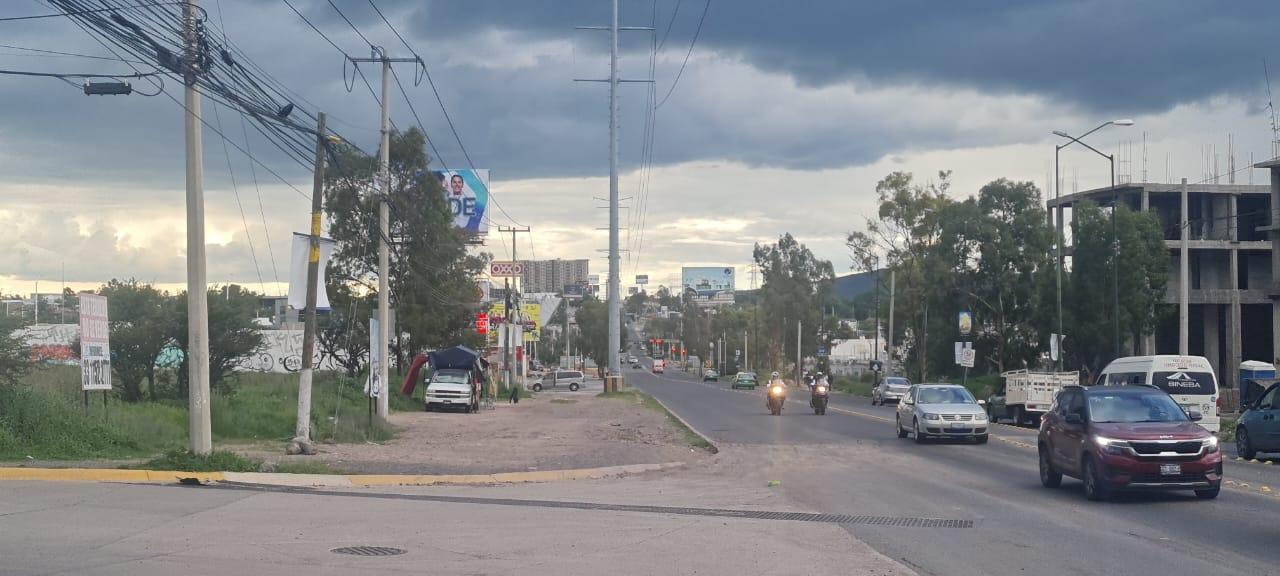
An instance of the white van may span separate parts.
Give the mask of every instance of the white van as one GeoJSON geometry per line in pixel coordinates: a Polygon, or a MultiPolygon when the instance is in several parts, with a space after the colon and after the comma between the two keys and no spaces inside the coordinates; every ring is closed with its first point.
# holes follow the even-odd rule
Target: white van
{"type": "Polygon", "coordinates": [[[1198,410],[1204,418],[1198,424],[1212,432],[1219,432],[1220,421],[1218,410],[1218,384],[1212,366],[1206,358],[1197,356],[1158,355],[1154,356],[1125,357],[1114,360],[1101,373],[1096,385],[1152,385],[1170,394],[1176,402],[1186,410],[1198,410]]]}

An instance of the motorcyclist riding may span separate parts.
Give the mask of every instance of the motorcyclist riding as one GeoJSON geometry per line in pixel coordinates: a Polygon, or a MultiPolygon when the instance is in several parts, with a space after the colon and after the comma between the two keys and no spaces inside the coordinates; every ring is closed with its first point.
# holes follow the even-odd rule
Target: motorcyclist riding
{"type": "Polygon", "coordinates": [[[829,385],[826,376],[821,373],[816,373],[810,385],[811,396],[810,403],[811,407],[817,415],[824,415],[825,413],[829,398],[829,385]]]}
{"type": "Polygon", "coordinates": [[[786,392],[786,384],[781,378],[778,372],[772,372],[766,391],[766,404],[772,414],[777,415],[781,414],[782,406],[785,400],[786,392]]]}

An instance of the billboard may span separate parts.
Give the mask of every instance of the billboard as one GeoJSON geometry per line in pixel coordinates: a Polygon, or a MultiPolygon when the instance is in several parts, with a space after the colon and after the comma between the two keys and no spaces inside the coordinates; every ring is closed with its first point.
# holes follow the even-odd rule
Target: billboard
{"type": "Polygon", "coordinates": [[[112,387],[109,343],[108,302],[106,297],[89,293],[81,293],[79,310],[81,331],[80,335],[81,345],[82,390],[100,390],[109,391],[112,387]]]}
{"type": "Polygon", "coordinates": [[[586,288],[587,287],[581,284],[568,284],[564,286],[563,292],[564,298],[579,299],[583,297],[586,288]]]}
{"type": "Polygon", "coordinates": [[[635,275],[635,285],[647,285],[649,282],[649,275],[635,275]]]}
{"type": "Polygon", "coordinates": [[[487,211],[489,196],[489,169],[460,169],[445,171],[434,171],[433,173],[440,182],[453,217],[455,227],[462,229],[465,233],[473,235],[486,235],[488,226],[487,211]]]}
{"type": "Polygon", "coordinates": [[[683,293],[692,295],[695,302],[701,305],[711,305],[730,304],[734,303],[734,269],[730,267],[716,267],[682,267],[682,279],[683,293]]]}

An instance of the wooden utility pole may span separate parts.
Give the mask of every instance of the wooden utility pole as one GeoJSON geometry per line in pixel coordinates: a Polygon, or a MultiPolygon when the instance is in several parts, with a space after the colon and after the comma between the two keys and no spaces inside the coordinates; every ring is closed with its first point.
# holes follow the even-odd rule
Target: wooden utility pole
{"type": "Polygon", "coordinates": [[[293,453],[315,454],[310,435],[311,397],[314,367],[313,360],[317,325],[316,314],[320,253],[320,239],[322,220],[322,208],[326,137],[325,132],[326,115],[321,111],[318,115],[316,138],[308,259],[302,363],[299,382],[297,416],[294,439],[286,450],[293,453]]]}

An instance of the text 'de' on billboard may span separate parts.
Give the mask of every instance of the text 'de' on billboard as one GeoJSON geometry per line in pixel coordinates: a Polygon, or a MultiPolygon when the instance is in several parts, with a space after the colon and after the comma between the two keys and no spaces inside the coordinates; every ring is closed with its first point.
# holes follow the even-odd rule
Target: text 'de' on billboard
{"type": "Polygon", "coordinates": [[[432,172],[439,180],[454,221],[455,226],[470,235],[483,235],[487,233],[488,225],[487,215],[489,200],[489,169],[460,169],[459,170],[437,171],[432,172]]]}

